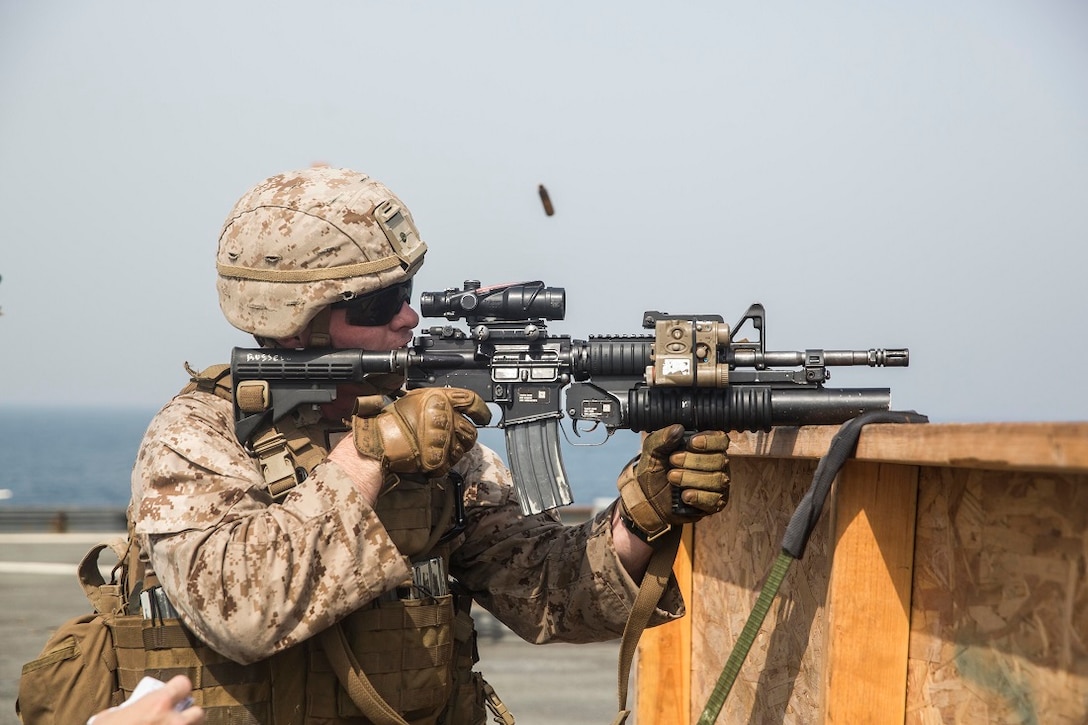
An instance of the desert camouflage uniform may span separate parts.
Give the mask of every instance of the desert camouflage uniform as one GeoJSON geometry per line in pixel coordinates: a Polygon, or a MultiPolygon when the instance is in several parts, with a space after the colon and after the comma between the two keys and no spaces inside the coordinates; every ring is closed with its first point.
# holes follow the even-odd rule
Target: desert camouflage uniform
{"type": "MultiPolygon", "coordinates": [[[[183,621],[204,642],[236,662],[252,663],[303,642],[408,578],[411,564],[398,550],[375,513],[335,463],[322,462],[278,504],[267,494],[259,465],[235,439],[231,402],[202,391],[178,395],[152,421],[141,447],[132,476],[133,497],[130,512],[138,540],[183,621]]],[[[521,637],[534,643],[603,641],[620,637],[638,588],[619,561],[612,542],[610,508],[582,526],[564,526],[547,514],[523,518],[506,468],[494,452],[478,444],[454,467],[464,478],[467,527],[453,542],[449,571],[463,589],[521,637]]],[[[654,623],[682,616],[684,603],[673,585],[662,599],[654,623]]]]}

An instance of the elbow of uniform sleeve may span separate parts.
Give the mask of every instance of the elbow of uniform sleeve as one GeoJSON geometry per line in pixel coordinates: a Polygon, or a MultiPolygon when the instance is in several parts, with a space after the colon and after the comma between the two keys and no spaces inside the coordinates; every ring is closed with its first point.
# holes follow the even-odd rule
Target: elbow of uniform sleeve
{"type": "Polygon", "coordinates": [[[304,641],[410,576],[410,567],[371,508],[364,503],[337,467],[316,470],[307,484],[317,490],[290,494],[283,503],[209,529],[152,538],[152,565],[183,619],[198,637],[220,653],[242,663],[254,662],[304,641]]]}

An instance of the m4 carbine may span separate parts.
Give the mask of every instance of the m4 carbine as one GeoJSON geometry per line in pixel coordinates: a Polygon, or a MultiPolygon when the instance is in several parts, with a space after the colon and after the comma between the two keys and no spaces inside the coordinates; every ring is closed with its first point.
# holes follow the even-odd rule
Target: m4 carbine
{"type": "Polygon", "coordinates": [[[588,342],[547,333],[547,321],[565,319],[565,290],[537,281],[486,287],[471,279],[460,289],[421,293],[421,315],[466,321],[465,330],[450,324],[428,327],[407,348],[383,351],[351,349],[234,349],[231,361],[232,385],[261,385],[260,405],[240,405],[235,394],[236,433],[245,445],[258,429],[300,406],[325,404],[335,398],[337,384],[357,382],[374,373],[404,374],[407,388],[454,387],[470,389],[502,411],[498,426],[504,430],[508,459],[523,512],[528,515],[571,503],[573,499],[562,461],[558,423],[566,414],[574,428],[604,426],[609,435],[619,428],[646,433],[679,422],[688,430],[760,431],[777,426],[839,424],[868,411],[889,409],[891,392],[886,388],[825,388],[830,366],[908,366],[908,349],[769,351],[765,350],[765,311],[754,303],[732,329],[719,315],[676,315],[645,311],[642,323],[648,334],[590,336],[588,342]],[[756,342],[735,339],[746,322],[759,333],[756,342]]]}

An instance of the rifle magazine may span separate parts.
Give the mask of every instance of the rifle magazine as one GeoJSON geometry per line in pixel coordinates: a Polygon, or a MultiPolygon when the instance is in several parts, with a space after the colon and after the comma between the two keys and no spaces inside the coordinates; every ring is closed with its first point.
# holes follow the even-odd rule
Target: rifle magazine
{"type": "Polygon", "coordinates": [[[558,424],[558,418],[551,417],[505,425],[505,437],[510,466],[523,514],[528,516],[571,504],[573,500],[569,483],[562,461],[558,424]]]}

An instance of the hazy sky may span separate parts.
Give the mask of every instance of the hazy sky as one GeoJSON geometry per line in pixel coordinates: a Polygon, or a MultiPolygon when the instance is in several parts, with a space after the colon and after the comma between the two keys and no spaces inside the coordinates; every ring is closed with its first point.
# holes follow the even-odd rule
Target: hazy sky
{"type": "Polygon", "coordinates": [[[182,362],[200,367],[228,360],[231,347],[251,342],[222,319],[215,294],[214,256],[219,227],[237,197],[266,176],[319,162],[351,167],[381,178],[406,201],[431,249],[417,291],[530,278],[567,288],[567,320],[553,329],[573,336],[638,332],[643,310],[716,313],[733,323],[754,300],[767,306],[769,349],[910,347],[910,369],[836,371],[831,384],[891,386],[894,407],[918,409],[938,421],[1088,420],[1085,253],[1088,240],[1088,3],[1067,1],[752,3],[71,2],[0,0],[0,403],[160,405],[186,382],[182,362]],[[546,218],[535,189],[547,185],[557,213],[546,218]]]}

